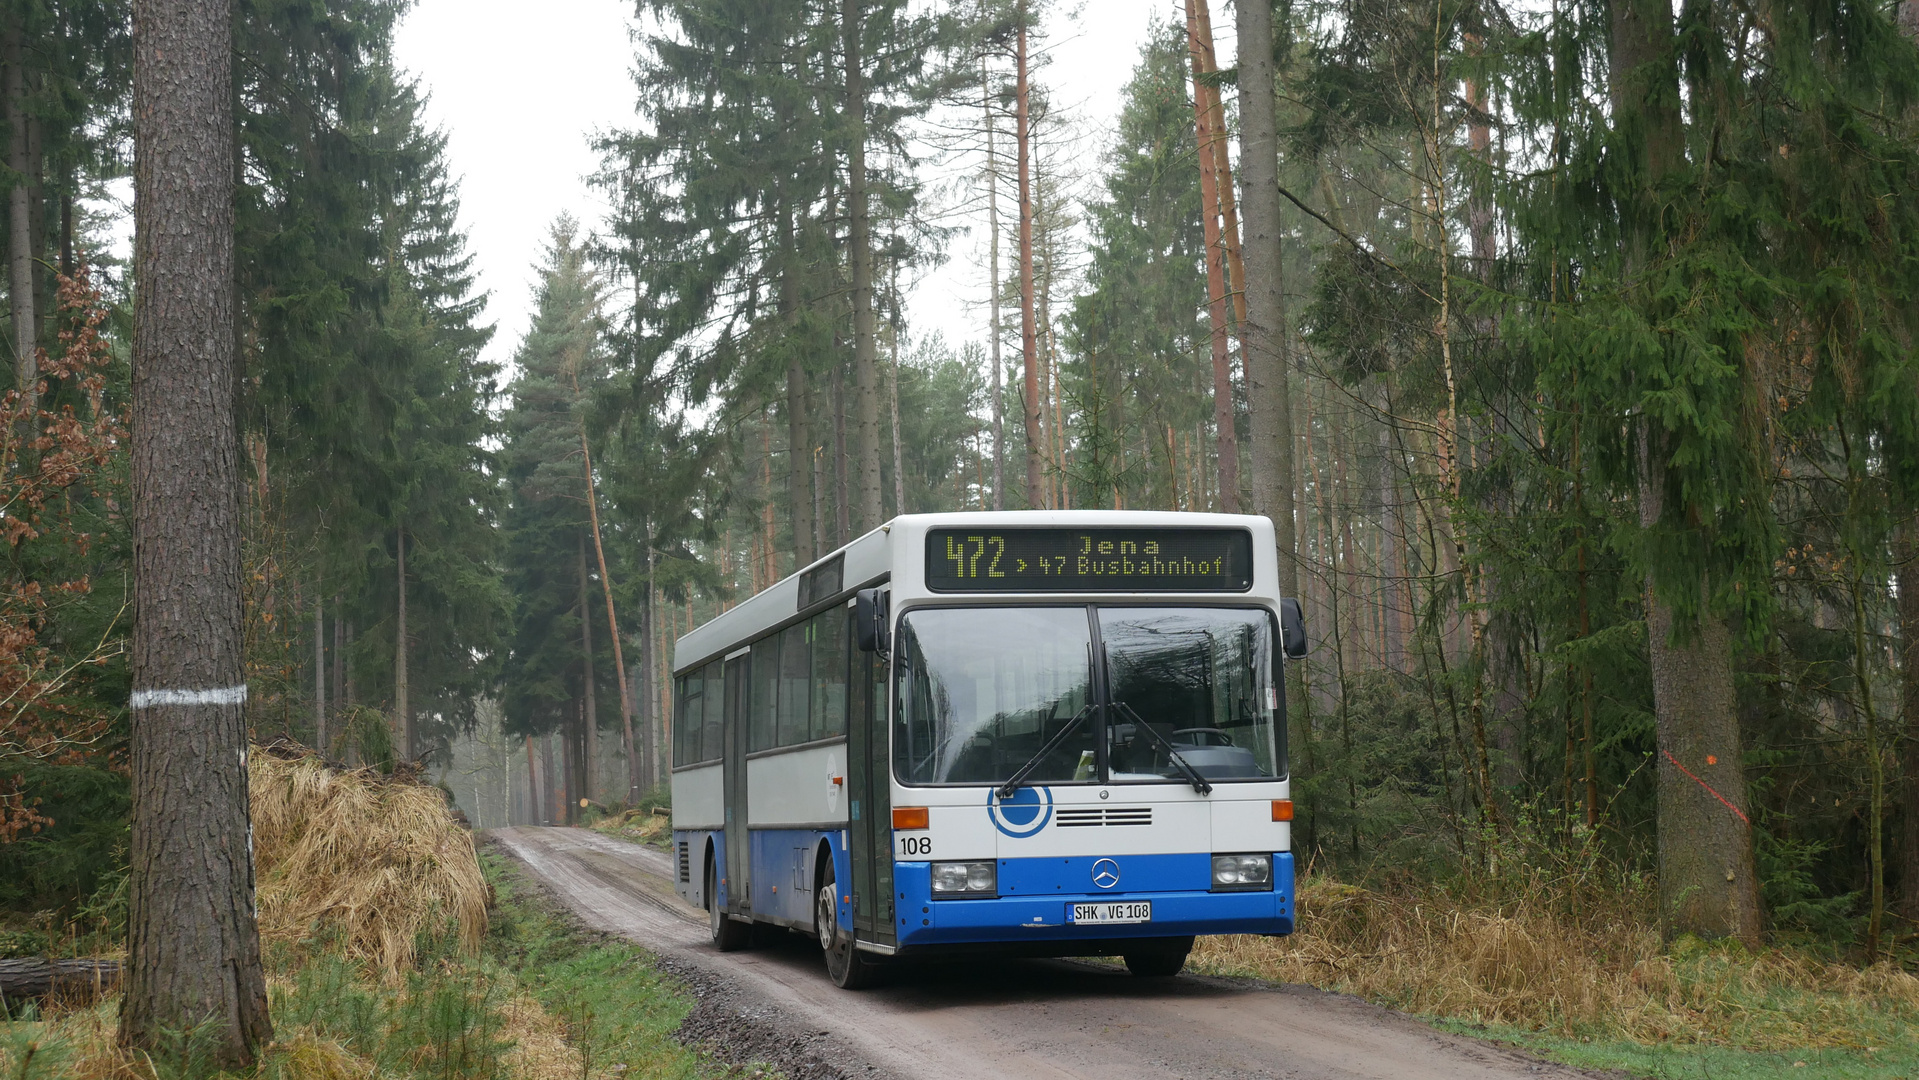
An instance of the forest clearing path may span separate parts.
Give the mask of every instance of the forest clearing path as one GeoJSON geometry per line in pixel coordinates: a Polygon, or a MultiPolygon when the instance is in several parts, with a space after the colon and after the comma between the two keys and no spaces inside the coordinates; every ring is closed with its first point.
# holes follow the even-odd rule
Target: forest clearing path
{"type": "MultiPolygon", "coordinates": [[[[889,1076],[909,1080],[1004,1078],[1283,1078],[1287,1080],[1489,1080],[1592,1077],[1486,1042],[1445,1033],[1357,999],[1306,988],[1188,975],[1168,980],[1135,979],[1122,969],[1080,962],[999,959],[905,967],[877,989],[848,993],[827,980],[817,946],[795,933],[762,947],[723,955],[709,943],[704,913],[686,904],[672,891],[672,859],[664,853],[582,829],[513,827],[487,834],[537,876],[584,924],[654,949],[673,966],[724,988],[726,1024],[764,1025],[775,1030],[750,1040],[756,1048],[806,1044],[810,1067],[788,1070],[797,1075],[889,1076]]],[[[700,989],[704,1007],[717,992],[710,986],[700,989]]]]}

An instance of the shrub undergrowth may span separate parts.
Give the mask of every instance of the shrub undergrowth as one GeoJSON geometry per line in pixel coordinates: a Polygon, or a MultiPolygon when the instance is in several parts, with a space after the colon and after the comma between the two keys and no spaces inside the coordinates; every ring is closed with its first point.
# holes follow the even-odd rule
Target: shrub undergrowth
{"type": "Polygon", "coordinates": [[[1193,970],[1305,984],[1351,994],[1409,1013],[1477,1026],[1567,1058],[1566,1047],[1616,1045],[1610,1064],[1624,1067],[1649,1046],[1671,1054],[1707,1049],[1797,1057],[1820,1051],[1871,1062],[1919,1057],[1919,979],[1891,959],[1864,968],[1815,943],[1778,943],[1752,953],[1735,942],[1708,942],[1689,937],[1666,943],[1657,922],[1656,882],[1591,847],[1508,838],[1488,841],[1470,870],[1440,879],[1411,874],[1377,873],[1352,884],[1323,874],[1304,878],[1298,892],[1298,932],[1288,938],[1231,937],[1202,939],[1192,957],[1193,970]]]}
{"type": "MultiPolygon", "coordinates": [[[[266,1080],[620,1080],[636,1077],[693,1078],[714,1072],[672,1036],[691,1006],[637,946],[591,938],[555,917],[499,859],[477,856],[469,838],[457,830],[434,789],[360,772],[328,771],[311,759],[278,762],[256,757],[254,802],[261,871],[261,917],[270,1006],[276,1037],[247,1077],[266,1080]]],[[[115,1046],[118,998],[56,1001],[0,1025],[0,1077],[12,1080],[187,1080],[218,1075],[202,1062],[203,1032],[178,1032],[164,1054],[130,1053],[115,1046]]]]}

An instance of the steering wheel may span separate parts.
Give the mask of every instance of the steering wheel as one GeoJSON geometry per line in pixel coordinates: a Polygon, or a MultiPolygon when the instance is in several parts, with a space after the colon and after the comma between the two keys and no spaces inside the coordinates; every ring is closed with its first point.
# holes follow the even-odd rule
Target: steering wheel
{"type": "Polygon", "coordinates": [[[1231,735],[1222,729],[1211,727],[1195,727],[1172,731],[1170,741],[1177,743],[1181,736],[1213,736],[1213,740],[1192,739],[1190,746],[1225,746],[1230,747],[1235,745],[1231,735]]]}

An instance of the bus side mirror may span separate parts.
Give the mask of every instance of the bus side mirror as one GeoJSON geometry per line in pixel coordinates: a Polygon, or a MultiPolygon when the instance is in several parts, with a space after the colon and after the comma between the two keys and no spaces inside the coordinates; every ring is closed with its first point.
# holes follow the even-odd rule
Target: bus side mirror
{"type": "Polygon", "coordinates": [[[860,650],[867,652],[886,652],[888,648],[887,618],[889,605],[887,593],[877,588],[858,590],[855,596],[855,620],[856,642],[860,650]]]}
{"type": "Polygon", "coordinates": [[[1285,657],[1292,659],[1303,659],[1309,654],[1309,644],[1306,632],[1302,608],[1298,600],[1293,598],[1283,598],[1281,602],[1281,618],[1282,646],[1285,657]]]}

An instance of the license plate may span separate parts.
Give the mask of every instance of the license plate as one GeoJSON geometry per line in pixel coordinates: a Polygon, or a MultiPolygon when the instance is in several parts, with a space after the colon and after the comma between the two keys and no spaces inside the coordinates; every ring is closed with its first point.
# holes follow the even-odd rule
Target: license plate
{"type": "Polygon", "coordinates": [[[1077,923],[1100,923],[1104,924],[1147,923],[1151,921],[1151,902],[1102,902],[1098,903],[1078,903],[1071,905],[1071,921],[1077,923]]]}

